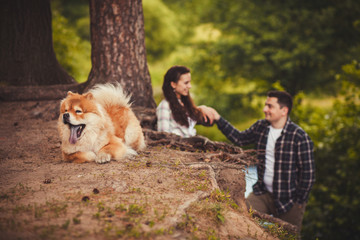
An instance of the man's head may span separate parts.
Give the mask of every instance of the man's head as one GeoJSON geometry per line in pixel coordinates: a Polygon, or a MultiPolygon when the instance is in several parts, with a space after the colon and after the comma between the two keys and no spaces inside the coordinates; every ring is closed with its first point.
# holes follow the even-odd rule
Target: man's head
{"type": "Polygon", "coordinates": [[[267,95],[269,97],[273,97],[277,98],[279,104],[281,108],[283,107],[287,107],[288,109],[288,115],[289,115],[292,109],[292,107],[293,103],[292,98],[290,94],[284,91],[269,91],[267,95]]]}
{"type": "Polygon", "coordinates": [[[263,111],[265,114],[265,119],[269,121],[274,127],[278,128],[282,128],[285,124],[288,117],[291,111],[292,107],[292,98],[290,94],[286,92],[282,91],[269,91],[267,97],[263,111]]]}

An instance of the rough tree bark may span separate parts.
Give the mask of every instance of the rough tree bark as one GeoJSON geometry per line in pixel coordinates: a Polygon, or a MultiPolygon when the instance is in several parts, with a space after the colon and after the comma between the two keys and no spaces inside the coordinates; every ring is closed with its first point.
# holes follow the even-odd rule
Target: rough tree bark
{"type": "Polygon", "coordinates": [[[10,86],[31,86],[50,85],[75,83],[72,77],[61,67],[56,58],[52,43],[51,9],[49,0],[37,0],[33,1],[23,0],[4,0],[0,2],[0,44],[1,48],[0,61],[0,79],[1,85],[10,86]]]}
{"type": "Polygon", "coordinates": [[[78,91],[80,86],[74,80],[61,66],[58,62],[53,48],[52,35],[51,9],[49,0],[36,0],[32,1],[24,0],[4,0],[0,2],[0,47],[0,100],[10,101],[25,100],[43,100],[58,99],[64,97],[68,90],[78,91]]]}
{"type": "Polygon", "coordinates": [[[133,105],[151,108],[155,108],[156,106],[153,96],[150,76],[147,65],[145,43],[144,22],[142,4],[142,0],[101,0],[103,1],[90,0],[90,12],[91,38],[92,50],[91,54],[92,68],[86,86],[85,91],[97,83],[118,82],[122,85],[126,92],[131,93],[133,105]]]}

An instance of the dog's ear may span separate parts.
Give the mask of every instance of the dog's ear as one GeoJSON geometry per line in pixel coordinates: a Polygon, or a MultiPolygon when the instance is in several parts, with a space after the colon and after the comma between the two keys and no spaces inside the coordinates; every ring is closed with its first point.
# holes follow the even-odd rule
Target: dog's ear
{"type": "Polygon", "coordinates": [[[87,93],[83,95],[86,99],[91,100],[93,99],[93,94],[91,93],[87,93]]]}
{"type": "Polygon", "coordinates": [[[67,96],[73,96],[75,94],[73,92],[69,91],[67,92],[67,96]]]}

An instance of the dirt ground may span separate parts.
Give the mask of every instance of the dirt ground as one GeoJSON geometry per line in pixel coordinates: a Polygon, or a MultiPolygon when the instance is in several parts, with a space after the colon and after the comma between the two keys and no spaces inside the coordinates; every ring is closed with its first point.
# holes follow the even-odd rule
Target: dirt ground
{"type": "Polygon", "coordinates": [[[184,151],[166,146],[149,144],[151,140],[147,139],[149,147],[134,158],[102,164],[91,163],[81,164],[68,163],[61,160],[60,142],[57,130],[58,106],[60,101],[45,101],[33,102],[0,102],[0,239],[277,239],[257,224],[245,209],[244,200],[245,183],[243,171],[239,165],[229,164],[207,158],[209,153],[184,151]]]}

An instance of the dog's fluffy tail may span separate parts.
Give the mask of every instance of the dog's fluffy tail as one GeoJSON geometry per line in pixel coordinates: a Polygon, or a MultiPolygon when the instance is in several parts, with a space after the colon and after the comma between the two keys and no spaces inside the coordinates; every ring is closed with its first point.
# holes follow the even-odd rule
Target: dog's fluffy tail
{"type": "Polygon", "coordinates": [[[119,83],[113,84],[108,83],[106,84],[98,84],[93,87],[89,92],[93,94],[94,97],[101,105],[106,106],[117,105],[125,107],[130,107],[131,103],[130,102],[131,95],[125,93],[122,87],[119,83]]]}

